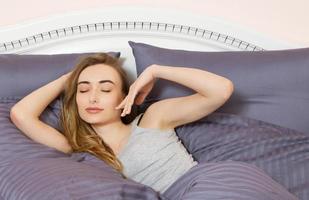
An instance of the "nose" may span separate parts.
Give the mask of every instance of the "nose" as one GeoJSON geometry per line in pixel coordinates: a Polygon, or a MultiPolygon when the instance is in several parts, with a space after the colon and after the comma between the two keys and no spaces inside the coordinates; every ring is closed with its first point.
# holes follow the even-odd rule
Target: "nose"
{"type": "Polygon", "coordinates": [[[99,98],[98,97],[98,92],[96,90],[92,90],[89,97],[89,102],[92,103],[98,103],[99,98]]]}

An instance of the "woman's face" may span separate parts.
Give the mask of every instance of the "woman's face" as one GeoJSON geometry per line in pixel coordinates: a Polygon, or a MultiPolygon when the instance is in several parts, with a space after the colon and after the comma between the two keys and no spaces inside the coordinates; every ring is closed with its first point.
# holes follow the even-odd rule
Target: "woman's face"
{"type": "Polygon", "coordinates": [[[121,80],[117,71],[111,67],[107,65],[103,64],[95,64],[86,68],[80,73],[77,84],[76,102],[78,107],[78,111],[81,118],[85,121],[91,124],[103,124],[107,123],[112,120],[119,119],[121,110],[115,110],[115,107],[121,102],[124,97],[121,90],[121,80]]]}

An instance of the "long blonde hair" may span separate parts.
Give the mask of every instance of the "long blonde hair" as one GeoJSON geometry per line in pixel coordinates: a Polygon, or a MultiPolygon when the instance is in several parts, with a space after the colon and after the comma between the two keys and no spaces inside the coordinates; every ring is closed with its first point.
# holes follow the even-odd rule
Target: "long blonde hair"
{"type": "MultiPolygon", "coordinates": [[[[110,66],[114,68],[119,74],[121,78],[122,84],[122,90],[123,94],[127,95],[129,90],[129,83],[126,73],[121,66],[119,59],[115,58],[111,56],[106,53],[96,53],[91,55],[81,57],[72,72],[66,83],[63,96],[62,106],[60,120],[60,124],[63,130],[62,130],[72,148],[73,152],[87,152],[91,154],[104,161],[111,166],[116,170],[121,173],[124,178],[126,178],[123,172],[123,165],[116,156],[112,149],[109,145],[105,143],[103,139],[97,134],[90,124],[82,120],[79,115],[76,100],[77,83],[79,75],[83,70],[89,66],[102,63],[110,66]]],[[[128,115],[120,119],[125,123],[129,123],[137,114],[136,107],[132,107],[132,112],[128,115]]]]}

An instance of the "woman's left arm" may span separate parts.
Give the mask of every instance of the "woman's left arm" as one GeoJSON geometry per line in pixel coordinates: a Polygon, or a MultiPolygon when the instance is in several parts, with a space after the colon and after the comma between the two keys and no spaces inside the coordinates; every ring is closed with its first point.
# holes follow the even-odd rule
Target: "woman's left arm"
{"type": "Polygon", "coordinates": [[[195,121],[204,117],[211,113],[224,104],[230,97],[234,89],[233,83],[229,79],[207,71],[195,68],[179,67],[156,65],[152,65],[150,70],[155,78],[160,78],[176,82],[194,90],[198,93],[189,96],[172,98],[161,100],[152,104],[147,110],[161,120],[161,128],[168,129],[174,128],[180,125],[195,121]]]}

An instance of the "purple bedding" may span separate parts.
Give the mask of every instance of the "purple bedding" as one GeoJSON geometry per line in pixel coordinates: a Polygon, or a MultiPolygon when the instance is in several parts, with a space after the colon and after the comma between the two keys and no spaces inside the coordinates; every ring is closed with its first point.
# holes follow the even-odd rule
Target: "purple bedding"
{"type": "Polygon", "coordinates": [[[193,156],[197,160],[201,163],[210,162],[210,163],[230,160],[235,161],[239,161],[252,164],[258,167],[300,199],[306,200],[309,199],[309,138],[308,134],[302,133],[298,131],[259,120],[233,114],[221,113],[216,112],[209,115],[205,119],[182,126],[176,128],[176,132],[188,150],[193,156]]]}
{"type": "Polygon", "coordinates": [[[8,102],[0,103],[0,200],[34,200],[61,199],[65,200],[80,199],[94,200],[103,199],[111,200],[116,199],[154,199],[158,200],[181,199],[195,200],[200,199],[219,199],[230,197],[227,199],[295,199],[292,194],[303,200],[309,199],[309,173],[305,170],[309,168],[309,136],[296,131],[261,121],[232,114],[218,113],[213,113],[206,118],[200,121],[177,127],[176,132],[188,150],[199,163],[175,182],[165,193],[161,194],[149,187],[133,181],[122,179],[120,175],[102,161],[87,153],[76,153],[69,155],[34,142],[21,133],[10,121],[8,111],[15,102],[8,102]],[[262,192],[265,196],[257,195],[257,191],[262,192]]]}

